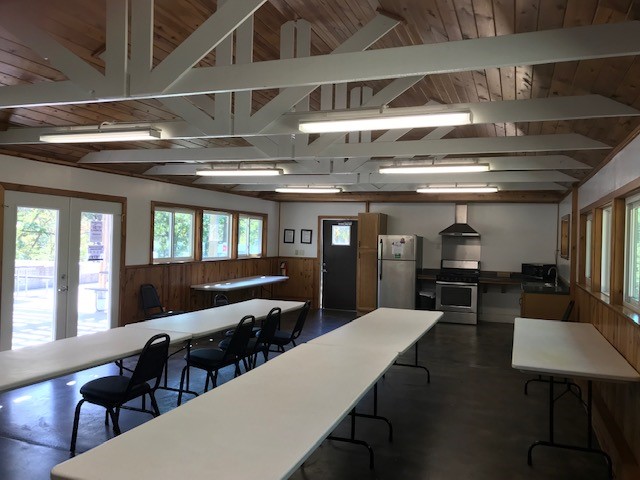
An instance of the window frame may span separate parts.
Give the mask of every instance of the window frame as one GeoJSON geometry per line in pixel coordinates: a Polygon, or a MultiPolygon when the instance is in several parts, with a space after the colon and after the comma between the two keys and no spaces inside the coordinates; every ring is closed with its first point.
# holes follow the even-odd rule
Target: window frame
{"type": "Polygon", "coordinates": [[[194,209],[184,206],[152,205],[151,226],[151,250],[150,255],[152,264],[175,263],[184,263],[194,261],[196,257],[196,251],[194,241],[197,235],[197,213],[194,209]],[[174,237],[175,215],[178,213],[186,213],[192,215],[191,236],[191,255],[188,257],[179,257],[175,256],[175,249],[176,245],[174,241],[174,237]],[[154,257],[155,230],[156,222],[155,218],[158,211],[161,212],[168,212],[171,214],[170,229],[170,256],[158,258],[154,257]]]}
{"type": "MultiPolygon", "coordinates": [[[[236,239],[235,243],[236,247],[236,255],[238,259],[249,258],[259,258],[263,256],[266,249],[265,241],[266,219],[264,215],[258,214],[254,214],[243,212],[238,212],[236,226],[236,239]],[[262,222],[261,231],[261,237],[260,246],[261,250],[259,254],[251,254],[250,252],[246,254],[240,254],[240,221],[244,218],[248,219],[250,223],[253,220],[259,220],[262,222]]],[[[250,237],[248,247],[250,250],[250,237]]]]}
{"type": "MultiPolygon", "coordinates": [[[[623,305],[636,311],[640,310],[640,293],[638,296],[638,300],[632,300],[628,293],[629,292],[630,266],[631,249],[632,245],[630,236],[632,224],[637,223],[632,221],[632,210],[636,209],[640,210],[640,194],[637,193],[630,196],[625,199],[625,233],[624,237],[625,241],[624,266],[624,276],[622,301],[623,305]]],[[[635,255],[637,263],[640,263],[640,256],[636,253],[635,255]]],[[[640,289],[640,281],[639,284],[640,289]]]]}
{"type": "Polygon", "coordinates": [[[151,224],[150,235],[149,264],[158,264],[222,261],[265,257],[267,252],[268,220],[268,214],[256,212],[237,211],[212,207],[207,207],[151,201],[151,224]],[[189,259],[171,258],[155,259],[153,255],[155,224],[155,214],[156,210],[194,211],[194,223],[192,247],[193,257],[189,259]],[[203,224],[205,212],[230,215],[231,219],[230,232],[230,256],[225,258],[203,258],[203,224]],[[240,215],[262,220],[261,254],[238,255],[238,236],[240,215]]]}
{"type": "Polygon", "coordinates": [[[202,209],[201,216],[202,222],[201,233],[199,237],[200,245],[200,260],[204,262],[215,261],[229,260],[233,258],[235,238],[234,229],[234,213],[217,209],[216,210],[210,209],[202,209]],[[206,214],[223,215],[228,216],[229,220],[228,231],[228,253],[226,257],[205,257],[204,252],[204,217],[206,214]]]}

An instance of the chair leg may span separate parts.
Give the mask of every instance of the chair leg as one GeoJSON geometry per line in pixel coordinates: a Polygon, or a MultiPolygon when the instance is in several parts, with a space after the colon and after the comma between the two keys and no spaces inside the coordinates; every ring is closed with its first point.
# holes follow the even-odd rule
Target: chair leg
{"type": "Polygon", "coordinates": [[[120,435],[121,431],[119,425],[119,409],[118,407],[114,413],[114,410],[110,408],[107,411],[109,412],[113,425],[113,431],[116,436],[120,435]]]}
{"type": "Polygon", "coordinates": [[[154,417],[160,416],[160,412],[154,393],[154,391],[149,392],[152,408],[154,413],[154,417]]]}
{"type": "Polygon", "coordinates": [[[235,365],[234,378],[239,377],[237,376],[241,375],[240,365],[239,362],[236,362],[235,365]]]}
{"type": "Polygon", "coordinates": [[[186,372],[188,365],[186,365],[183,369],[181,373],[181,375],[179,391],[177,403],[177,406],[181,406],[183,391],[186,372]]]}
{"type": "Polygon", "coordinates": [[[108,426],[109,424],[109,415],[107,411],[105,409],[105,425],[108,426]]]}
{"type": "Polygon", "coordinates": [[[210,372],[207,372],[205,379],[204,393],[208,391],[210,376],[210,372]]]}
{"type": "Polygon", "coordinates": [[[214,373],[211,378],[212,378],[212,388],[218,387],[217,386],[217,381],[218,373],[218,369],[216,369],[214,373]]]}
{"type": "Polygon", "coordinates": [[[295,348],[295,346],[297,346],[296,342],[294,342],[296,341],[292,339],[291,342],[295,348]]]}
{"type": "Polygon", "coordinates": [[[75,454],[78,426],[81,407],[85,400],[81,399],[78,403],[75,410],[71,441],[70,448],[70,453],[75,454]]]}

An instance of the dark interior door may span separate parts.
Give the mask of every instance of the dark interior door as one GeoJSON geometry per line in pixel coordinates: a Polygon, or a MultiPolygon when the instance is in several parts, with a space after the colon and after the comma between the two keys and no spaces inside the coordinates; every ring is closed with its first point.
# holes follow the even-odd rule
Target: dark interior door
{"type": "Polygon", "coordinates": [[[328,309],[347,310],[356,311],[356,275],[357,253],[357,221],[351,220],[323,220],[322,282],[322,308],[328,309]]]}

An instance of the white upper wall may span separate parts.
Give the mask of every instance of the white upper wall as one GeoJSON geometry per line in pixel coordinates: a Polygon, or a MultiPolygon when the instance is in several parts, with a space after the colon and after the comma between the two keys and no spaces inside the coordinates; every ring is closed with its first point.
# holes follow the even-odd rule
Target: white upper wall
{"type": "Polygon", "coordinates": [[[628,184],[632,181],[640,177],[640,136],[637,136],[606,165],[595,175],[579,188],[579,210],[601,199],[610,193],[628,184]]]}
{"type": "Polygon", "coordinates": [[[151,201],[174,203],[213,208],[235,210],[268,214],[267,255],[272,256],[277,255],[278,238],[278,203],[253,198],[210,191],[149,180],[33,161],[4,155],[0,155],[0,181],[4,182],[82,192],[127,197],[127,232],[125,265],[135,265],[148,264],[150,255],[151,201]]]}
{"type": "MultiPolygon", "coordinates": [[[[481,233],[482,251],[482,270],[507,271],[519,271],[523,262],[555,263],[558,208],[556,204],[486,204],[469,204],[469,223],[481,233]]],[[[388,214],[387,233],[392,234],[416,234],[424,237],[423,248],[423,268],[439,268],[441,256],[441,239],[438,233],[454,222],[455,208],[454,203],[371,203],[370,211],[388,214]]],[[[361,203],[287,203],[282,204],[280,214],[280,256],[287,256],[296,256],[313,257],[317,256],[318,216],[338,218],[352,216],[365,210],[365,205],[361,203]],[[313,243],[309,245],[300,244],[300,229],[313,229],[313,243]],[[295,230],[295,244],[282,244],[283,232],[286,228],[295,230]]]]}
{"type": "Polygon", "coordinates": [[[337,219],[348,217],[357,217],[358,212],[363,212],[365,208],[364,203],[335,202],[281,202],[280,212],[279,252],[279,256],[297,256],[314,258],[318,256],[318,220],[319,216],[337,219]],[[284,244],[283,239],[284,229],[295,229],[294,244],[284,244]],[[312,244],[302,244],[300,240],[301,229],[312,230],[312,244]]]}

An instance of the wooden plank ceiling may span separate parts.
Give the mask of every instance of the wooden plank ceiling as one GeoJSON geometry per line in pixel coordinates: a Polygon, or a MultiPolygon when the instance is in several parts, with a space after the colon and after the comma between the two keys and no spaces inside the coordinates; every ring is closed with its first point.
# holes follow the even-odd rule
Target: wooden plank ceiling
{"type": "MultiPolygon", "coordinates": [[[[350,0],[305,1],[301,0],[269,0],[253,14],[253,62],[262,62],[287,57],[281,51],[282,25],[301,19],[310,23],[310,56],[328,55],[381,14],[401,22],[373,43],[367,50],[433,44],[610,23],[616,24],[640,19],[640,0],[350,0]]],[[[428,102],[459,104],[565,97],[596,94],[640,110],[640,59],[636,54],[610,57],[458,71],[424,76],[387,104],[390,108],[423,106],[428,102]]],[[[97,126],[105,122],[147,124],[184,120],[162,98],[125,99],[55,105],[51,102],[35,106],[15,106],[0,109],[0,153],[44,161],[55,162],[191,185],[199,179],[194,175],[152,174],[150,168],[171,165],[163,160],[140,163],[78,163],[88,154],[110,150],[190,149],[261,146],[249,137],[230,135],[219,138],[194,137],[144,142],[52,145],[40,142],[11,141],[15,132],[46,127],[97,126]]],[[[567,134],[579,134],[613,148],[528,153],[528,157],[539,155],[565,155],[586,165],[575,169],[576,164],[549,163],[545,168],[519,168],[511,172],[520,180],[503,183],[488,181],[478,183],[499,183],[502,191],[483,200],[554,201],[562,197],[568,187],[582,181],[640,126],[639,115],[524,122],[504,121],[455,127],[433,138],[456,139],[512,137],[567,134]],[[566,173],[569,177],[546,181],[534,176],[541,171],[566,173]]],[[[107,1],[43,0],[23,2],[19,15],[29,14],[29,21],[101,73],[105,72],[105,53],[107,38],[107,1]]],[[[357,183],[344,185],[344,191],[331,200],[351,200],[428,201],[414,193],[417,185],[411,181],[371,184],[381,160],[373,154],[357,161],[323,157],[324,161],[285,159],[270,162],[298,175],[305,172],[315,174],[315,184],[328,184],[335,175],[359,173],[357,183]]],[[[69,78],[38,52],[4,16],[0,19],[0,96],[13,86],[65,81],[69,78]]],[[[153,66],[157,66],[223,5],[222,0],[155,0],[153,24],[153,66]]],[[[273,185],[237,182],[230,184],[195,184],[202,188],[227,191],[273,199],[290,199],[273,192],[273,185]]],[[[254,115],[278,95],[278,88],[253,89],[250,107],[254,115]]],[[[190,104],[211,115],[223,93],[190,97],[190,104]]],[[[374,95],[394,80],[382,77],[364,82],[349,81],[344,91],[367,86],[374,95]]],[[[418,140],[432,133],[431,129],[415,129],[398,137],[397,141],[418,140]]],[[[309,97],[309,110],[321,110],[321,88],[316,88],[309,97]]],[[[216,52],[211,50],[193,68],[215,66],[216,52]]],[[[439,196],[438,200],[467,199],[471,196],[439,196]]],[[[283,145],[283,136],[268,136],[272,143],[283,145]]],[[[491,156],[523,156],[526,152],[516,151],[491,156]]],[[[417,155],[413,162],[431,161],[430,155],[417,155]]],[[[488,157],[483,153],[470,153],[463,157],[488,157]]],[[[378,131],[371,135],[372,142],[385,133],[378,131]]],[[[129,0],[134,4],[151,0],[129,0]]],[[[286,176],[277,181],[285,185],[286,176]]]]}

